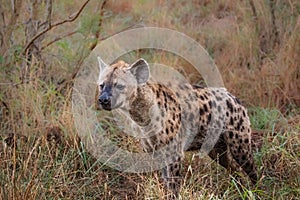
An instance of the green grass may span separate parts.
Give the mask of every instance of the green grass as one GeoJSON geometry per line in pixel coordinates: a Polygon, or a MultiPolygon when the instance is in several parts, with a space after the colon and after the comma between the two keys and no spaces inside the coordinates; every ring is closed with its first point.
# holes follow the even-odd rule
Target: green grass
{"type": "MultiPolygon", "coordinates": [[[[47,33],[38,44],[43,50],[29,59],[22,52],[25,45],[29,40],[25,25],[30,22],[29,17],[35,14],[41,23],[45,20],[45,4],[41,4],[36,13],[30,13],[31,4],[24,2],[19,17],[13,26],[13,34],[9,37],[1,32],[8,30],[12,11],[10,1],[0,3],[6,26],[0,21],[0,34],[5,38],[0,41],[0,127],[0,199],[161,199],[167,196],[158,173],[140,174],[130,174],[117,171],[106,166],[90,154],[78,137],[74,123],[71,105],[72,89],[72,74],[88,53],[91,46],[96,41],[93,35],[100,29],[100,38],[106,37],[141,21],[143,25],[164,27],[183,32],[200,43],[213,57],[222,75],[227,88],[247,105],[255,139],[261,145],[255,150],[255,159],[261,178],[258,184],[254,186],[247,182],[243,186],[225,170],[207,157],[198,158],[188,153],[181,167],[185,179],[179,194],[185,199],[300,199],[300,109],[299,96],[300,28],[299,23],[300,5],[298,0],[284,1],[277,1],[274,8],[275,18],[274,24],[269,1],[253,1],[256,12],[255,17],[249,1],[169,1],[141,1],[109,0],[101,17],[98,11],[101,1],[91,0],[84,9],[81,15],[74,21],[55,28],[47,33]],[[277,30],[279,42],[275,42],[276,35],[273,30],[277,30]],[[100,28],[98,24],[100,17],[103,21],[100,28]],[[8,40],[7,47],[3,44],[8,40]]],[[[121,58],[130,62],[139,57],[143,57],[150,61],[171,65],[194,82],[201,82],[201,75],[195,73],[189,63],[167,52],[151,50],[140,50],[125,55],[121,58]]],[[[133,137],[127,137],[109,120],[109,116],[100,112],[98,114],[103,133],[110,138],[115,144],[133,152],[140,151],[138,143],[133,137]]],[[[79,0],[73,1],[53,1],[52,23],[65,19],[77,11],[83,2],[79,0]]]]}
{"type": "Polygon", "coordinates": [[[266,130],[274,132],[275,127],[277,123],[283,122],[286,120],[278,109],[274,108],[265,108],[257,107],[253,108],[247,109],[250,114],[250,119],[251,125],[253,129],[264,130],[266,130]]]}

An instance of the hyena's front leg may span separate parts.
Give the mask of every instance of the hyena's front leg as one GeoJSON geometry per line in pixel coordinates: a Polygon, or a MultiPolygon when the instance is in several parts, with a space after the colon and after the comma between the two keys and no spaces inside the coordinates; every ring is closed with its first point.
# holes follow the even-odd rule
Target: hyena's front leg
{"type": "Polygon", "coordinates": [[[179,156],[174,157],[174,161],[170,164],[163,168],[162,173],[162,177],[164,181],[164,183],[167,189],[171,191],[172,193],[173,198],[178,197],[178,194],[182,180],[182,178],[180,175],[180,167],[181,161],[183,158],[184,157],[177,155],[179,156]]]}

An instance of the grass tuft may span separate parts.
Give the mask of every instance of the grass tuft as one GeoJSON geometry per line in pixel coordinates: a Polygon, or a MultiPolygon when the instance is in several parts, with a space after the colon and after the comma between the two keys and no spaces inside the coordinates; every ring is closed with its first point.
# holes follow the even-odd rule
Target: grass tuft
{"type": "MultiPolygon", "coordinates": [[[[94,35],[104,38],[135,24],[141,20],[143,25],[164,27],[180,31],[193,38],[201,44],[214,59],[222,75],[226,87],[248,107],[252,126],[255,158],[261,180],[254,186],[249,183],[241,184],[226,171],[207,157],[199,158],[189,153],[181,166],[184,178],[180,194],[183,199],[300,199],[300,82],[300,4],[298,0],[280,1],[242,1],[236,0],[206,1],[146,1],[111,0],[107,2],[101,16],[98,9],[102,2],[90,1],[75,21],[54,28],[34,42],[27,52],[22,52],[27,42],[47,25],[44,12],[49,2],[53,2],[51,17],[52,23],[67,19],[82,5],[82,1],[47,1],[37,4],[15,0],[14,5],[16,10],[12,10],[11,1],[1,2],[0,34],[1,38],[0,46],[0,199],[162,199],[168,196],[157,173],[145,174],[130,174],[116,171],[106,166],[89,153],[78,136],[73,119],[71,104],[73,76],[96,39],[94,35]]],[[[148,60],[172,66],[194,83],[203,83],[201,77],[188,62],[168,52],[149,50],[141,50],[122,56],[130,62],[142,56],[148,60]]],[[[98,115],[103,134],[111,139],[113,143],[132,152],[140,151],[138,143],[133,137],[128,137],[111,122],[108,114],[99,111],[98,115]]]]}

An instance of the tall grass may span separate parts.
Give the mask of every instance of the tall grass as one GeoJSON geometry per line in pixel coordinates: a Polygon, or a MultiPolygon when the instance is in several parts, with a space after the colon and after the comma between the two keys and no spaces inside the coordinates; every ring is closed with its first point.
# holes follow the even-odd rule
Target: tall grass
{"type": "MultiPolygon", "coordinates": [[[[300,116],[300,17],[300,2],[295,0],[287,1],[225,1],[143,1],[111,0],[105,7],[100,36],[106,37],[132,24],[142,18],[145,25],[171,28],[183,32],[192,37],[204,46],[214,59],[222,74],[226,87],[248,107],[254,134],[258,133],[259,147],[255,149],[255,157],[261,179],[256,186],[249,184],[241,185],[225,170],[206,157],[200,159],[189,153],[181,167],[185,178],[180,193],[183,199],[300,199],[300,116]]],[[[101,163],[86,150],[77,135],[71,110],[72,81],[71,76],[77,65],[87,52],[85,50],[95,39],[89,37],[100,17],[91,15],[99,5],[99,1],[91,1],[78,20],[50,31],[45,37],[42,44],[46,46],[40,53],[41,57],[25,58],[21,52],[26,42],[24,21],[30,16],[24,2],[22,9],[22,13],[17,22],[7,50],[0,58],[0,141],[0,199],[159,199],[167,196],[157,173],[147,174],[127,174],[110,169],[101,163]],[[70,32],[75,32],[47,46],[53,39],[70,32]]],[[[141,51],[132,55],[133,58],[141,56],[175,66],[183,66],[184,74],[194,74],[193,68],[183,60],[162,52],[141,51]]],[[[82,1],[54,1],[53,20],[65,19],[67,13],[73,13],[82,1]]],[[[135,151],[136,142],[123,136],[112,124],[107,124],[110,128],[105,130],[119,146],[135,151]]],[[[1,9],[11,12],[10,4],[4,2],[1,9]]]]}

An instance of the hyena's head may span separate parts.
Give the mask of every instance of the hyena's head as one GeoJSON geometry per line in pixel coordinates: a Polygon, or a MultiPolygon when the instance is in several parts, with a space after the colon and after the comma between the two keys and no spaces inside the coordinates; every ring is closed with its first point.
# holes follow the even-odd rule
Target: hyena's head
{"type": "Polygon", "coordinates": [[[111,110],[119,108],[125,109],[129,108],[129,100],[134,94],[135,96],[138,86],[145,84],[148,80],[150,75],[148,63],[144,59],[140,59],[130,65],[123,61],[119,61],[119,62],[110,66],[103,62],[103,61],[99,56],[98,59],[100,70],[99,78],[98,82],[99,90],[100,96],[99,94],[98,101],[100,107],[106,110],[111,110]]]}

